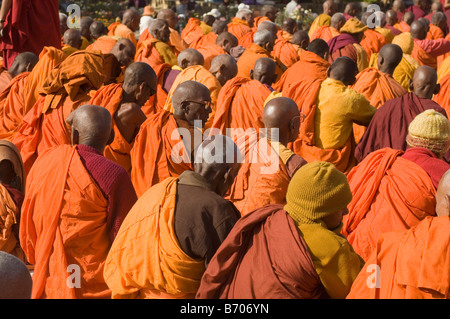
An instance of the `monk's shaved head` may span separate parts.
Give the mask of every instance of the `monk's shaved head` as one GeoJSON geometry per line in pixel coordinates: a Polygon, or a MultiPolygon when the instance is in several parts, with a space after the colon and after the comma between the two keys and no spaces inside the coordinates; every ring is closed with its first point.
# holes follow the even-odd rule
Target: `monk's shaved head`
{"type": "Polygon", "coordinates": [[[332,0],[325,0],[322,7],[323,9],[323,13],[328,15],[331,16],[337,12],[338,11],[338,7],[337,3],[336,3],[332,0]]]}
{"type": "Polygon", "coordinates": [[[426,27],[426,31],[428,32],[430,27],[430,22],[429,20],[424,18],[425,17],[422,17],[416,20],[419,21],[423,23],[426,27]]]}
{"type": "Polygon", "coordinates": [[[223,32],[229,31],[228,30],[228,26],[226,21],[219,20],[215,20],[212,26],[212,30],[210,30],[218,35],[219,35],[223,32]]]}
{"type": "Polygon", "coordinates": [[[170,33],[169,26],[167,21],[163,19],[156,19],[151,22],[151,23],[149,27],[149,32],[154,38],[166,43],[169,42],[170,38],[170,33]]]}
{"type": "Polygon", "coordinates": [[[210,90],[204,84],[194,81],[186,81],[179,84],[174,91],[172,98],[172,104],[174,108],[174,113],[182,119],[188,122],[192,126],[198,126],[197,121],[201,121],[202,129],[209,117],[209,113],[212,111],[210,107],[206,107],[204,103],[211,102],[210,90]]]}
{"type": "Polygon", "coordinates": [[[116,57],[118,61],[121,66],[127,66],[134,61],[134,57],[136,53],[136,48],[134,44],[128,39],[123,38],[118,40],[109,53],[112,54],[116,57]]]}
{"type": "Polygon", "coordinates": [[[297,21],[295,19],[289,18],[287,18],[283,21],[282,30],[287,32],[290,34],[292,34],[297,31],[298,27],[297,21]]]}
{"type": "Polygon", "coordinates": [[[140,21],[140,16],[139,12],[134,9],[128,9],[123,13],[122,22],[125,25],[134,32],[137,30],[138,30],[140,21]]]}
{"type": "Polygon", "coordinates": [[[204,58],[202,54],[197,50],[192,48],[188,48],[180,52],[177,58],[177,65],[183,69],[185,69],[188,67],[198,65],[204,65],[204,58]]]}
{"type": "Polygon", "coordinates": [[[401,61],[403,57],[403,52],[399,45],[393,44],[385,44],[381,49],[379,53],[377,61],[378,69],[382,72],[389,74],[392,76],[395,69],[401,61]]]}
{"type": "Polygon", "coordinates": [[[335,13],[331,18],[330,26],[338,30],[339,31],[341,27],[345,24],[346,20],[344,14],[337,12],[339,13],[335,13]]]}
{"type": "Polygon", "coordinates": [[[247,9],[241,9],[236,13],[236,17],[247,22],[250,28],[253,28],[254,22],[254,15],[252,11],[247,9]]]}
{"type": "Polygon", "coordinates": [[[399,11],[403,12],[405,9],[405,5],[403,0],[394,0],[392,4],[392,8],[399,11]]]}
{"type": "Polygon", "coordinates": [[[314,53],[320,57],[325,60],[328,60],[329,52],[329,47],[327,43],[327,42],[322,39],[318,38],[319,39],[314,39],[308,46],[306,50],[314,53]]]}
{"type": "Polygon", "coordinates": [[[350,57],[343,56],[336,59],[333,63],[328,70],[328,77],[342,82],[348,86],[353,84],[356,80],[356,74],[358,73],[358,69],[356,63],[350,57]]]}
{"type": "Polygon", "coordinates": [[[396,11],[391,9],[386,12],[386,23],[391,26],[394,26],[398,21],[398,16],[396,11]]]}
{"type": "Polygon", "coordinates": [[[238,41],[237,37],[233,34],[229,32],[223,32],[218,35],[218,36],[216,40],[216,44],[223,48],[227,53],[230,53],[231,48],[235,47],[238,45],[238,41]]]}
{"type": "Polygon", "coordinates": [[[242,157],[241,152],[232,139],[224,135],[212,135],[202,142],[195,151],[194,170],[196,172],[205,178],[211,186],[212,190],[221,196],[225,196],[229,188],[233,183],[239,169],[242,157]]]}
{"type": "Polygon", "coordinates": [[[139,106],[143,106],[150,97],[152,95],[156,93],[158,79],[156,74],[151,66],[146,63],[142,62],[134,62],[127,67],[125,71],[123,85],[124,96],[127,95],[128,101],[138,104],[139,106]]]}
{"type": "Polygon", "coordinates": [[[446,30],[447,22],[447,16],[442,12],[438,12],[434,13],[431,19],[431,23],[436,26],[437,26],[443,30],[443,31],[446,30]]]}
{"type": "Polygon", "coordinates": [[[68,16],[65,14],[60,12],[59,15],[60,20],[60,24],[61,34],[63,35],[64,33],[68,28],[67,24],[68,16]]]}
{"type": "Polygon", "coordinates": [[[261,47],[265,49],[270,53],[273,49],[276,37],[275,37],[273,33],[267,30],[260,30],[256,32],[255,33],[253,37],[253,42],[261,47]]]}
{"type": "Polygon", "coordinates": [[[203,23],[204,21],[207,25],[212,26],[215,21],[216,20],[214,16],[209,14],[206,14],[203,18],[203,23]]]}
{"type": "Polygon", "coordinates": [[[65,31],[63,38],[63,43],[67,45],[71,46],[75,48],[80,49],[80,48],[82,44],[81,34],[79,30],[77,29],[73,29],[73,28],[65,31]]]}
{"type": "Polygon", "coordinates": [[[356,17],[359,13],[361,9],[360,4],[355,2],[350,2],[345,6],[344,13],[348,14],[353,17],[356,17]]]}
{"type": "Polygon", "coordinates": [[[19,54],[18,54],[14,60],[14,61],[11,66],[8,70],[12,77],[14,77],[24,72],[31,72],[35,66],[39,61],[39,57],[35,54],[32,52],[23,52],[19,54]]]}
{"type": "Polygon", "coordinates": [[[411,25],[415,18],[414,13],[409,11],[405,13],[403,17],[403,21],[407,23],[409,25],[411,25]]]}
{"type": "Polygon", "coordinates": [[[91,38],[95,40],[103,36],[107,35],[108,31],[107,27],[100,21],[95,21],[90,25],[89,29],[90,29],[91,38]]]}
{"type": "Polygon", "coordinates": [[[178,21],[178,17],[176,13],[173,10],[169,9],[163,9],[157,14],[157,18],[166,20],[171,28],[176,28],[178,21]]]}
{"type": "Polygon", "coordinates": [[[437,73],[432,67],[426,66],[421,66],[417,68],[412,79],[410,80],[409,87],[410,91],[414,92],[417,96],[428,99],[432,98],[434,94],[438,94],[441,86],[437,82],[437,73]]]}
{"type": "Polygon", "coordinates": [[[285,97],[278,97],[268,101],[264,108],[262,117],[268,136],[271,136],[271,129],[277,129],[279,133],[279,140],[283,145],[287,145],[287,143],[295,141],[298,136],[300,124],[300,113],[297,104],[292,99],[285,97]]]}
{"type": "Polygon", "coordinates": [[[308,46],[310,42],[309,35],[308,37],[308,32],[303,30],[299,30],[294,33],[292,37],[291,42],[293,44],[299,45],[302,49],[306,49],[308,46]]]}
{"type": "Polygon", "coordinates": [[[90,27],[91,25],[94,21],[94,19],[88,16],[85,16],[80,19],[80,29],[81,35],[87,39],[89,41],[91,41],[91,36],[90,27]]]}
{"type": "Polygon", "coordinates": [[[250,78],[258,81],[264,84],[271,86],[275,81],[277,77],[276,70],[276,65],[275,61],[270,58],[264,57],[258,59],[255,63],[254,68],[250,72],[250,78]]]}
{"type": "Polygon", "coordinates": [[[425,23],[419,20],[417,20],[411,23],[410,33],[413,38],[421,40],[425,39],[427,35],[427,31],[428,27],[425,23]]]}
{"type": "Polygon", "coordinates": [[[277,26],[275,23],[268,21],[262,21],[258,26],[257,31],[267,30],[268,31],[272,33],[275,38],[278,30],[277,27],[277,26]]]}
{"type": "Polygon", "coordinates": [[[443,175],[440,180],[436,193],[436,207],[435,211],[437,216],[449,216],[450,214],[450,169],[443,174],[443,175]]]}
{"type": "Polygon", "coordinates": [[[228,54],[222,54],[213,58],[209,71],[216,77],[222,86],[229,80],[237,75],[238,70],[236,60],[228,54]]]}
{"type": "Polygon", "coordinates": [[[104,107],[96,105],[90,105],[86,104],[79,107],[68,116],[67,122],[72,128],[72,145],[81,144],[90,146],[103,153],[104,149],[111,137],[112,132],[112,119],[109,111],[104,107]]]}
{"type": "Polygon", "coordinates": [[[276,15],[277,11],[276,7],[272,5],[263,5],[260,12],[261,12],[261,15],[266,17],[269,18],[270,21],[275,22],[276,15]]]}
{"type": "Polygon", "coordinates": [[[10,254],[0,250],[0,299],[30,299],[32,290],[32,278],[28,269],[24,262],[23,262],[18,258],[10,254]]]}

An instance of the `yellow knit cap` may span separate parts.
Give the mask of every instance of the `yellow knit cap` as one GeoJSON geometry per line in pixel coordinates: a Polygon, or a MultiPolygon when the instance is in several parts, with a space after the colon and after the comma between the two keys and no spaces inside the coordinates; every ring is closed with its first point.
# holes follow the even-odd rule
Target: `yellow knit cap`
{"type": "Polygon", "coordinates": [[[286,196],[286,204],[283,209],[298,223],[303,224],[308,224],[315,223],[319,220],[346,207],[352,199],[352,195],[347,178],[343,173],[336,169],[333,164],[326,162],[312,162],[300,168],[292,178],[289,184],[286,196]]]}
{"type": "Polygon", "coordinates": [[[366,31],[369,28],[365,25],[359,20],[355,18],[349,18],[339,31],[342,33],[345,33],[354,34],[366,31]]]}
{"type": "Polygon", "coordinates": [[[443,152],[447,151],[450,138],[450,121],[442,114],[432,109],[429,109],[416,116],[410,124],[408,129],[407,144],[413,147],[424,147],[438,154],[442,154],[443,152]]]}

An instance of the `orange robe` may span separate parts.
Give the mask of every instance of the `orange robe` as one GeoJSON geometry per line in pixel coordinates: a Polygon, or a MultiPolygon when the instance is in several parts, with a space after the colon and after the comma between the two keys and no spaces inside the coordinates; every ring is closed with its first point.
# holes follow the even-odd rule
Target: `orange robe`
{"type": "Polygon", "coordinates": [[[144,194],[150,187],[160,182],[169,177],[178,177],[184,170],[192,170],[190,156],[187,152],[178,130],[178,124],[171,112],[162,111],[148,117],[148,118],[142,125],[134,143],[131,153],[131,179],[138,198],[144,194]]]}
{"type": "Polygon", "coordinates": [[[216,44],[217,36],[218,35],[214,32],[210,32],[208,33],[203,35],[194,41],[189,45],[189,48],[192,48],[197,49],[206,45],[212,44],[216,44]]]}
{"type": "Polygon", "coordinates": [[[408,230],[381,234],[375,247],[360,273],[355,280],[346,299],[450,299],[450,281],[449,274],[450,254],[448,254],[448,243],[450,239],[450,219],[448,215],[438,217],[427,217],[417,225],[408,230]],[[378,283],[373,278],[379,276],[378,286],[374,285],[378,283]],[[378,274],[372,265],[378,265],[378,274]],[[373,286],[369,287],[368,282],[373,286]]]}
{"type": "Polygon", "coordinates": [[[204,58],[204,68],[209,69],[211,65],[212,60],[217,56],[223,54],[228,54],[222,47],[214,43],[215,44],[205,44],[196,48],[203,56],[204,58]]]}
{"type": "Polygon", "coordinates": [[[319,28],[323,26],[329,26],[331,22],[331,16],[323,13],[321,14],[315,18],[311,25],[309,30],[308,33],[309,38],[311,39],[315,31],[319,28]]]}
{"type": "Polygon", "coordinates": [[[7,87],[12,80],[13,78],[9,72],[8,73],[7,69],[2,68],[0,72],[0,93],[7,87]]]}
{"type": "Polygon", "coordinates": [[[177,192],[177,178],[167,178],[147,191],[133,207],[125,219],[108,255],[105,266],[104,277],[111,290],[113,299],[193,299],[199,287],[201,278],[205,270],[204,260],[190,258],[180,247],[174,228],[174,215],[177,192]]]}
{"type": "Polygon", "coordinates": [[[169,41],[171,46],[172,46],[178,51],[176,52],[180,52],[189,47],[185,41],[182,38],[178,31],[169,27],[170,33],[170,39],[169,41]]]}
{"type": "Polygon", "coordinates": [[[141,109],[147,117],[158,112],[163,110],[167,100],[168,92],[165,91],[163,87],[166,72],[173,68],[168,64],[164,63],[165,64],[160,64],[154,68],[158,81],[157,83],[156,94],[150,97],[141,109]]]}
{"type": "Polygon", "coordinates": [[[298,61],[300,58],[300,54],[303,50],[300,46],[291,43],[287,41],[283,38],[278,38],[275,42],[274,49],[273,47],[272,55],[277,58],[288,68],[298,61]]]}
{"type": "Polygon", "coordinates": [[[105,147],[104,156],[120,165],[129,173],[131,173],[131,159],[130,154],[133,143],[130,143],[123,138],[120,131],[115,122],[114,116],[121,104],[123,91],[121,84],[110,84],[102,87],[98,90],[89,102],[89,104],[103,106],[110,112],[112,119],[112,125],[115,135],[113,142],[105,147]]]}
{"type": "Polygon", "coordinates": [[[378,53],[383,46],[387,43],[385,37],[380,33],[376,31],[371,29],[367,29],[364,33],[364,36],[360,43],[361,46],[363,47],[367,54],[368,60],[369,61],[372,54],[374,53],[378,53]]]}
{"type": "Polygon", "coordinates": [[[0,139],[4,139],[10,141],[12,140],[21,123],[24,116],[24,111],[23,107],[24,103],[23,98],[23,91],[25,80],[31,72],[23,72],[14,78],[8,86],[0,94],[0,139]]]}
{"type": "Polygon", "coordinates": [[[189,18],[188,22],[184,28],[181,33],[181,38],[185,41],[188,46],[193,42],[203,35],[205,34],[200,26],[201,21],[197,18],[189,18]]]}
{"type": "Polygon", "coordinates": [[[54,146],[64,144],[70,144],[70,128],[65,120],[69,114],[79,106],[88,102],[90,98],[87,91],[81,89],[82,85],[86,90],[95,90],[99,89],[103,81],[103,54],[86,51],[78,51],[67,58],[56,68],[52,72],[45,82],[40,92],[43,94],[24,118],[21,126],[14,138],[13,142],[21,152],[26,172],[28,173],[37,157],[48,149],[54,146]]]}
{"type": "Polygon", "coordinates": [[[238,71],[237,76],[240,77],[250,78],[250,72],[254,67],[255,62],[260,58],[265,57],[273,59],[277,63],[276,74],[278,75],[277,80],[279,80],[286,69],[286,66],[282,64],[278,58],[272,56],[268,51],[253,42],[244,52],[240,57],[237,63],[238,71]]]}
{"type": "Polygon", "coordinates": [[[400,31],[405,32],[409,32],[410,30],[410,25],[408,25],[405,21],[401,21],[401,22],[393,26],[399,29],[400,31]]]}
{"type": "Polygon", "coordinates": [[[444,38],[445,36],[444,32],[438,27],[432,24],[429,25],[429,30],[426,38],[431,40],[435,40],[440,38],[444,38]]]}
{"type": "Polygon", "coordinates": [[[29,262],[35,265],[33,276],[32,298],[66,299],[85,298],[109,298],[111,294],[103,278],[103,267],[111,244],[105,221],[107,213],[108,202],[103,194],[83,164],[76,148],[69,145],[63,145],[46,152],[36,163],[35,169],[29,172],[20,225],[20,241],[29,262]],[[79,288],[72,287],[67,283],[77,284],[77,274],[79,288]]]}
{"type": "Polygon", "coordinates": [[[247,33],[252,31],[247,22],[236,17],[234,17],[228,25],[228,32],[232,33],[233,34],[237,37],[238,41],[247,33]]]}
{"type": "Polygon", "coordinates": [[[85,49],[88,51],[100,51],[104,54],[110,53],[112,49],[116,43],[118,39],[118,38],[110,36],[102,36],[96,40],[85,49]]]}
{"type": "Polygon", "coordinates": [[[245,48],[251,47],[249,46],[253,43],[253,39],[255,32],[256,31],[251,31],[245,34],[239,39],[238,44],[239,45],[245,48]]]}
{"type": "Polygon", "coordinates": [[[375,151],[369,155],[347,175],[353,196],[352,202],[348,205],[349,213],[344,216],[342,233],[348,240],[354,249],[363,259],[367,260],[371,252],[375,247],[380,234],[392,231],[408,229],[417,224],[426,217],[435,215],[436,196],[436,189],[428,173],[418,165],[401,157],[403,151],[387,148],[375,151]]]}
{"type": "Polygon", "coordinates": [[[160,65],[166,63],[162,56],[156,48],[155,44],[160,41],[152,37],[147,40],[141,43],[138,47],[136,51],[135,62],[144,62],[150,65],[154,70],[160,65]]]}
{"type": "Polygon", "coordinates": [[[446,110],[447,114],[450,114],[450,74],[448,74],[445,76],[439,81],[440,85],[440,92],[436,95],[434,95],[432,99],[446,110]]]}
{"type": "Polygon", "coordinates": [[[135,33],[125,25],[121,23],[119,23],[119,24],[113,27],[108,33],[109,36],[114,36],[129,39],[136,47],[137,43],[135,33]]]}
{"type": "Polygon", "coordinates": [[[311,41],[313,41],[315,39],[320,38],[327,42],[333,38],[339,35],[340,33],[338,30],[333,27],[325,25],[326,26],[322,26],[315,30],[310,40],[311,41]]]}
{"type": "MultiPolygon", "coordinates": [[[[438,74],[439,76],[439,71],[440,67],[444,62],[446,58],[450,56],[450,52],[447,52],[447,53],[440,55],[437,58],[437,66],[438,74]]],[[[450,41],[450,33],[446,35],[444,39],[448,41],[450,41]]]]}
{"type": "Polygon", "coordinates": [[[212,111],[209,116],[209,118],[204,128],[205,130],[211,127],[215,115],[216,109],[217,101],[219,93],[222,87],[220,83],[215,76],[202,66],[196,65],[197,66],[192,66],[185,69],[178,75],[173,84],[168,94],[164,108],[167,111],[174,112],[172,101],[173,93],[179,84],[186,81],[194,81],[199,82],[203,84],[209,89],[212,103],[211,107],[212,111]]]}
{"type": "Polygon", "coordinates": [[[258,81],[245,78],[235,77],[227,82],[220,91],[217,101],[217,107],[212,127],[212,129],[219,129],[222,135],[227,135],[227,128],[236,129],[242,129],[243,131],[254,128],[257,132],[265,126],[262,120],[262,115],[265,101],[271,93],[269,89],[258,81]]]}
{"type": "MultiPolygon", "coordinates": [[[[401,96],[407,92],[403,87],[388,74],[383,73],[373,67],[369,67],[356,75],[356,82],[351,87],[359,93],[364,95],[371,105],[378,109],[381,106],[388,100],[401,96]]],[[[353,131],[356,143],[358,143],[367,128],[356,124],[353,124],[353,131]]]]}

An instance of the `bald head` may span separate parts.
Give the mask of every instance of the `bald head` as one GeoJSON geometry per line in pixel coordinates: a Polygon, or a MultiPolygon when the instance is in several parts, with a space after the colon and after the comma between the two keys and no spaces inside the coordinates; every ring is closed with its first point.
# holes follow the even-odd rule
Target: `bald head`
{"type": "Polygon", "coordinates": [[[276,9],[273,5],[263,5],[263,6],[261,9],[261,15],[266,17],[269,18],[270,21],[274,22],[276,17],[277,10],[276,9]]]}
{"type": "Polygon", "coordinates": [[[72,145],[80,144],[89,146],[94,148],[103,154],[104,149],[111,137],[112,133],[112,119],[110,113],[106,108],[96,105],[90,105],[86,104],[78,108],[69,115],[66,121],[72,128],[71,137],[72,145]]]}
{"type": "Polygon", "coordinates": [[[247,22],[250,28],[252,28],[254,24],[254,15],[252,11],[247,9],[241,9],[236,13],[236,17],[247,22]]]}
{"type": "Polygon", "coordinates": [[[213,58],[209,71],[216,77],[222,86],[229,80],[237,75],[238,70],[236,60],[228,54],[222,54],[213,58]]]}
{"type": "Polygon", "coordinates": [[[89,41],[91,41],[91,36],[90,27],[91,25],[94,21],[94,19],[88,16],[85,16],[80,19],[80,29],[81,35],[87,39],[89,41]]]}
{"type": "Polygon", "coordinates": [[[214,16],[209,14],[206,14],[203,18],[203,23],[204,21],[207,25],[212,26],[215,21],[216,20],[214,16]]]}
{"type": "Polygon", "coordinates": [[[231,49],[232,48],[237,46],[238,44],[238,40],[236,36],[229,32],[223,32],[218,35],[218,36],[216,40],[216,44],[223,48],[227,53],[230,53],[231,49]]]}
{"type": "Polygon", "coordinates": [[[403,12],[405,9],[405,5],[403,0],[395,0],[394,2],[393,0],[392,8],[397,11],[403,12]]]}
{"type": "Polygon", "coordinates": [[[292,37],[291,42],[293,44],[299,45],[302,49],[306,49],[308,46],[310,42],[309,36],[307,31],[301,30],[299,30],[294,33],[292,37]]]}
{"type": "Polygon", "coordinates": [[[297,21],[291,18],[287,18],[283,20],[282,30],[287,32],[287,33],[291,34],[295,33],[298,29],[298,26],[297,21]]]}
{"type": "Polygon", "coordinates": [[[106,36],[108,32],[108,30],[106,26],[100,21],[94,21],[90,26],[89,28],[91,37],[94,40],[96,40],[102,36],[106,36]]]}
{"type": "Polygon", "coordinates": [[[361,9],[359,3],[354,2],[350,2],[345,6],[344,13],[345,13],[353,17],[356,17],[359,13],[361,9]]]}
{"type": "Polygon", "coordinates": [[[335,14],[338,10],[338,5],[332,0],[326,0],[323,4],[323,13],[328,15],[331,16],[335,14]]]}
{"type": "Polygon", "coordinates": [[[122,23],[125,25],[134,32],[138,30],[140,21],[140,16],[139,12],[134,9],[129,9],[125,11],[122,18],[122,23]]]}
{"type": "Polygon", "coordinates": [[[253,42],[263,48],[270,52],[273,50],[273,47],[276,39],[272,32],[271,32],[267,30],[258,30],[253,36],[253,42]]]}
{"type": "Polygon", "coordinates": [[[30,299],[32,290],[32,278],[28,269],[24,262],[12,255],[3,251],[0,251],[0,299],[30,299]]]}
{"type": "Polygon", "coordinates": [[[331,18],[330,26],[334,28],[339,31],[345,23],[346,21],[344,14],[337,12],[339,13],[335,13],[331,18]]]}
{"type": "Polygon", "coordinates": [[[419,20],[415,20],[417,21],[412,22],[411,26],[410,31],[411,36],[415,39],[421,40],[425,39],[427,35],[427,31],[428,27],[425,23],[419,20]]]}
{"type": "Polygon", "coordinates": [[[412,80],[410,80],[409,87],[410,91],[415,93],[419,97],[428,99],[432,99],[433,95],[439,93],[440,86],[437,82],[437,73],[432,67],[426,66],[419,66],[414,73],[412,80]]]}
{"type": "Polygon", "coordinates": [[[210,30],[218,35],[219,35],[223,32],[229,31],[228,30],[228,26],[226,21],[219,20],[215,20],[212,26],[212,30],[210,30]]]}
{"type": "Polygon", "coordinates": [[[188,67],[198,65],[204,65],[204,58],[202,54],[198,51],[197,50],[192,48],[188,48],[179,53],[178,57],[177,58],[177,65],[183,69],[185,69],[188,67]]]}
{"type": "Polygon", "coordinates": [[[134,44],[128,39],[123,38],[118,40],[111,50],[109,54],[113,54],[116,58],[121,66],[127,66],[134,61],[134,57],[136,53],[136,48],[134,44]]]}
{"type": "Polygon", "coordinates": [[[68,45],[78,49],[80,49],[82,42],[80,30],[72,28],[67,30],[66,30],[63,37],[63,43],[66,45],[68,45]]]}
{"type": "Polygon", "coordinates": [[[405,13],[403,17],[403,21],[407,23],[409,25],[411,25],[415,18],[414,13],[409,11],[405,13]]]}
{"type": "Polygon", "coordinates": [[[68,28],[67,24],[68,16],[65,14],[60,12],[59,15],[60,20],[60,24],[61,34],[63,35],[64,33],[68,28]]]}
{"type": "Polygon", "coordinates": [[[278,130],[278,137],[281,144],[285,145],[296,140],[298,136],[300,124],[300,113],[297,105],[292,99],[285,97],[278,97],[272,99],[265,105],[262,117],[269,139],[275,138],[271,133],[274,133],[274,129],[278,130]]]}
{"type": "Polygon", "coordinates": [[[398,16],[396,11],[391,9],[386,12],[386,23],[391,26],[394,26],[398,21],[398,16]]]}
{"type": "Polygon", "coordinates": [[[203,128],[212,110],[207,105],[211,100],[210,92],[208,88],[201,83],[194,81],[186,81],[179,84],[174,91],[172,98],[172,104],[174,108],[174,113],[182,119],[188,122],[190,125],[203,128]],[[195,121],[201,121],[199,123],[195,121]]]}
{"type": "Polygon", "coordinates": [[[435,211],[437,216],[450,216],[450,170],[447,170],[442,176],[439,183],[436,193],[436,207],[435,211]]]}
{"type": "Polygon", "coordinates": [[[435,13],[434,13],[431,19],[431,23],[436,26],[440,28],[443,32],[446,31],[447,27],[447,16],[442,12],[437,12],[435,13]]]}
{"type": "Polygon", "coordinates": [[[8,71],[12,77],[15,77],[20,74],[24,72],[31,72],[37,63],[38,63],[39,59],[37,55],[31,52],[24,52],[17,55],[8,71]]]}
{"type": "Polygon", "coordinates": [[[154,38],[166,43],[169,42],[170,38],[170,31],[169,26],[167,21],[163,19],[156,19],[151,22],[151,23],[149,27],[149,32],[154,38]]]}
{"type": "Polygon", "coordinates": [[[426,27],[426,30],[428,33],[430,25],[430,21],[429,20],[424,18],[425,17],[422,17],[418,19],[417,20],[423,23],[426,27]]]}
{"type": "Polygon", "coordinates": [[[254,68],[250,72],[250,78],[258,81],[269,86],[271,86],[275,81],[277,77],[276,70],[276,65],[275,61],[270,58],[264,57],[258,59],[255,63],[254,68]]]}
{"type": "Polygon", "coordinates": [[[401,61],[403,57],[403,52],[399,45],[393,44],[385,44],[381,49],[379,53],[377,61],[378,69],[382,72],[393,75],[395,69],[401,61]]]}
{"type": "Polygon", "coordinates": [[[327,42],[322,39],[318,38],[319,39],[314,39],[308,46],[306,50],[314,53],[320,57],[325,60],[328,60],[329,52],[329,47],[327,43],[327,42]]]}
{"type": "Polygon", "coordinates": [[[242,156],[239,149],[232,139],[224,135],[212,135],[200,144],[195,153],[194,170],[208,181],[212,190],[221,196],[225,196],[229,188],[233,183],[238,172],[242,156]]]}
{"type": "Polygon", "coordinates": [[[342,82],[347,86],[351,85],[355,82],[356,78],[356,74],[358,73],[358,69],[356,63],[351,59],[345,56],[343,56],[336,59],[333,63],[328,70],[328,77],[342,82]]]}
{"type": "Polygon", "coordinates": [[[267,30],[268,31],[272,33],[275,38],[278,31],[277,26],[275,23],[274,23],[270,21],[262,21],[258,26],[257,31],[267,30]]]}
{"type": "Polygon", "coordinates": [[[158,13],[157,18],[158,19],[163,19],[167,21],[169,25],[169,27],[173,29],[176,28],[178,21],[178,17],[174,11],[170,9],[163,9],[158,13]]]}
{"type": "Polygon", "coordinates": [[[146,63],[142,62],[134,62],[129,65],[126,69],[124,75],[123,88],[123,92],[124,98],[126,97],[127,102],[131,102],[135,103],[140,106],[143,106],[152,95],[156,93],[157,85],[158,80],[156,74],[151,66],[146,63]]]}

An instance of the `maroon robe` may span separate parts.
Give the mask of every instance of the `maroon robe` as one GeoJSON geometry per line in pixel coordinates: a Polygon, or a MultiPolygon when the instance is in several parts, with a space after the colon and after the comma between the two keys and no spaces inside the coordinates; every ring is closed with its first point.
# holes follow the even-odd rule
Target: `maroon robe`
{"type": "Polygon", "coordinates": [[[394,35],[395,36],[401,34],[402,32],[398,29],[390,25],[387,25],[386,23],[385,28],[386,28],[390,30],[394,35]]]}
{"type": "Polygon", "coordinates": [[[291,217],[283,209],[283,205],[277,204],[271,204],[256,210],[242,217],[235,225],[210,262],[202,278],[196,297],[198,299],[303,299],[324,298],[328,297],[313,264],[309,251],[299,231],[291,217]]]}
{"type": "MultiPolygon", "coordinates": [[[[357,162],[361,162],[367,155],[376,150],[388,147],[399,150],[405,151],[407,147],[406,139],[409,125],[414,118],[419,114],[428,109],[433,109],[447,117],[446,111],[435,102],[429,99],[421,98],[411,92],[402,96],[389,100],[377,110],[370,123],[366,131],[357,146],[355,152],[355,157],[357,162]]],[[[445,159],[450,158],[447,152],[445,159]]]]}

